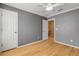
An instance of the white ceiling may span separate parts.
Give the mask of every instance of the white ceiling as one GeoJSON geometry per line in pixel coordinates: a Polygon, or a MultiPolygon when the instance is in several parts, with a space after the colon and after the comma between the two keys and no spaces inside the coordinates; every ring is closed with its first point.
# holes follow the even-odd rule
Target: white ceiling
{"type": "Polygon", "coordinates": [[[4,4],[14,7],[27,11],[33,13],[46,17],[50,17],[58,14],[64,11],[69,10],[73,8],[75,8],[79,7],[79,3],[65,3],[61,5],[56,7],[52,10],[50,11],[46,11],[44,7],[40,6],[41,3],[4,3],[4,4]]]}

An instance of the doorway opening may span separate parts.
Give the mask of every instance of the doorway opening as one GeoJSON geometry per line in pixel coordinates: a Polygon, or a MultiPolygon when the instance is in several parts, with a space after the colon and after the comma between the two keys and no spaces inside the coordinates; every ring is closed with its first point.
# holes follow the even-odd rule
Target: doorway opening
{"type": "Polygon", "coordinates": [[[54,20],[50,20],[49,22],[48,20],[48,38],[52,38],[50,37],[54,38],[54,20]]]}

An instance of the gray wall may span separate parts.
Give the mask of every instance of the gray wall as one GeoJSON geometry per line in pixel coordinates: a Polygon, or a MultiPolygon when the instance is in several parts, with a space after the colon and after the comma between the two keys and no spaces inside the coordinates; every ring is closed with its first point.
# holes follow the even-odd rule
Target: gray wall
{"type": "Polygon", "coordinates": [[[54,16],[55,18],[55,23],[56,21],[55,26],[55,27],[59,29],[56,31],[55,32],[55,37],[56,35],[55,39],[56,37],[56,41],[62,42],[66,44],[69,44],[74,46],[78,46],[79,48],[79,9],[78,9],[65,13],[54,16]],[[73,42],[69,42],[72,40],[73,40],[73,42]]]}
{"type": "MultiPolygon", "coordinates": [[[[0,15],[0,51],[2,49],[1,46],[2,44],[1,43],[2,39],[1,41],[2,37],[2,31],[1,33],[2,27],[2,19],[1,21],[2,17],[0,15]]],[[[1,15],[1,11],[0,13],[1,15]]]]}
{"type": "Polygon", "coordinates": [[[19,37],[18,35],[19,38],[18,41],[19,45],[21,45],[33,42],[34,41],[41,40],[42,38],[42,19],[45,18],[38,15],[27,12],[19,9],[15,8],[2,4],[0,4],[0,7],[6,9],[11,10],[17,12],[18,12],[18,19],[19,23],[18,21],[19,25],[18,27],[19,31],[18,29],[19,33],[19,37]]]}

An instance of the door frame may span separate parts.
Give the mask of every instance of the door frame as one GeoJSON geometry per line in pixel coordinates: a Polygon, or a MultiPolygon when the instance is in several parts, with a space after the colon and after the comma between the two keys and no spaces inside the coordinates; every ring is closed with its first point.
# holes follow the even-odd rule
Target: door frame
{"type": "Polygon", "coordinates": [[[50,18],[52,19],[48,19],[48,21],[54,21],[54,41],[56,41],[55,38],[55,18],[50,18]]]}
{"type": "MultiPolygon", "coordinates": [[[[18,46],[18,13],[14,11],[11,11],[15,13],[16,13],[17,17],[17,47],[14,48],[17,48],[18,46]]],[[[10,11],[12,10],[8,10],[6,9],[0,8],[0,10],[3,10],[10,11]]]]}
{"type": "MultiPolygon", "coordinates": [[[[43,39],[43,20],[44,20],[48,22],[48,20],[43,19],[42,22],[42,40],[47,40],[48,38],[48,29],[47,32],[47,39],[43,39]]],[[[48,28],[48,23],[47,24],[47,30],[48,28]]]]}

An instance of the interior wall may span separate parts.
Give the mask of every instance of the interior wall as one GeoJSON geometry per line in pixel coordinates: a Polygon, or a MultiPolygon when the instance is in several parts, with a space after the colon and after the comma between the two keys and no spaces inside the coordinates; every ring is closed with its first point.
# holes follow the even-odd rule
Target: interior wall
{"type": "Polygon", "coordinates": [[[18,13],[18,39],[19,37],[18,42],[19,46],[25,44],[30,43],[34,41],[37,41],[42,39],[42,20],[45,19],[45,18],[38,15],[27,12],[16,8],[12,7],[2,4],[0,4],[0,8],[6,9],[9,10],[14,11],[18,13]]]}
{"type": "Polygon", "coordinates": [[[55,40],[61,42],[65,44],[67,44],[79,47],[79,9],[74,10],[66,13],[64,13],[51,17],[54,18],[55,18],[55,40]]]}
{"type": "MultiPolygon", "coordinates": [[[[1,48],[2,42],[1,44],[2,34],[2,19],[1,21],[2,17],[0,15],[0,49],[3,49],[1,48]]],[[[0,13],[1,15],[1,11],[0,9],[0,13]]]]}

